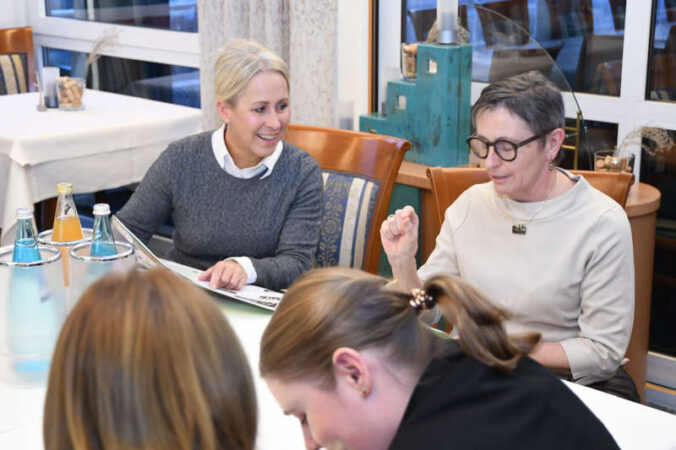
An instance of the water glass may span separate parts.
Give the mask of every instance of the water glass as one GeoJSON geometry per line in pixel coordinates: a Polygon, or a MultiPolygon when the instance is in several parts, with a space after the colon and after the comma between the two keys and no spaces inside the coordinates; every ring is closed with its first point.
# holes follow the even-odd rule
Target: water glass
{"type": "Polygon", "coordinates": [[[12,261],[13,246],[0,247],[0,381],[9,384],[27,386],[41,385],[46,380],[52,353],[67,312],[66,306],[61,254],[57,249],[43,246],[39,246],[41,261],[19,263],[12,261]]]}
{"type": "Polygon", "coordinates": [[[115,242],[116,254],[108,256],[90,256],[91,242],[86,242],[73,246],[70,252],[70,303],[69,307],[72,308],[87,288],[102,276],[112,272],[125,272],[135,266],[134,250],[132,245],[125,242],[115,242]]]}
{"type": "Polygon", "coordinates": [[[38,234],[38,241],[40,244],[47,245],[57,248],[61,254],[63,263],[63,280],[64,286],[68,287],[70,283],[69,266],[69,253],[72,247],[78,244],[90,242],[94,233],[91,228],[82,228],[83,235],[83,239],[74,241],[61,242],[53,241],[52,238],[53,229],[46,230],[38,234]]]}

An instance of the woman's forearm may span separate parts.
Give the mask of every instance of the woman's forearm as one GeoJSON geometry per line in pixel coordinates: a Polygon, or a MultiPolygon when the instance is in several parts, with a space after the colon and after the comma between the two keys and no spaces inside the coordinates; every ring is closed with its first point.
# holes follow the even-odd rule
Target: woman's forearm
{"type": "Polygon", "coordinates": [[[558,373],[570,373],[570,364],[562,345],[557,342],[542,342],[531,352],[530,357],[538,362],[542,365],[558,373]]]}
{"type": "Polygon", "coordinates": [[[406,291],[422,287],[423,283],[417,272],[416,262],[414,258],[407,258],[404,260],[391,264],[393,275],[397,285],[402,289],[406,291]]]}

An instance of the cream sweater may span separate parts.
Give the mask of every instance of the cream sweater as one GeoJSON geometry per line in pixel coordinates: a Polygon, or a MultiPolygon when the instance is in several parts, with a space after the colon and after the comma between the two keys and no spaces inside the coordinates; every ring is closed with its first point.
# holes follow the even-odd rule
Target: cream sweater
{"type": "Polygon", "coordinates": [[[561,343],[569,361],[573,378],[584,385],[612,377],[623,359],[632,330],[634,306],[634,273],[631,231],[626,214],[614,200],[590,186],[584,178],[563,172],[577,183],[561,196],[547,201],[535,218],[527,226],[527,234],[512,234],[512,223],[505,211],[505,205],[516,222],[522,223],[529,219],[539,206],[539,202],[521,203],[509,200],[505,203],[496,193],[491,183],[475,185],[462,194],[448,209],[434,250],[427,261],[418,271],[423,280],[438,274],[455,274],[474,285],[496,304],[511,312],[514,316],[506,325],[509,333],[532,331],[541,332],[544,341],[561,343]]]}

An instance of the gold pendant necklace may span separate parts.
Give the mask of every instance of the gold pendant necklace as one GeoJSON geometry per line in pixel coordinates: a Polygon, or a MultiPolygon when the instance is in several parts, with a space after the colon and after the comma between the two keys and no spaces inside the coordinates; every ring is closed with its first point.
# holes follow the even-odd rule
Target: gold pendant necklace
{"type": "Polygon", "coordinates": [[[509,211],[505,195],[501,196],[504,210],[507,215],[512,223],[512,233],[515,234],[525,235],[527,230],[527,226],[538,214],[542,209],[547,200],[548,200],[555,189],[557,182],[557,175],[555,172],[555,181],[546,198],[541,202],[536,210],[533,214],[528,220],[523,223],[517,223],[512,216],[509,211]]]}

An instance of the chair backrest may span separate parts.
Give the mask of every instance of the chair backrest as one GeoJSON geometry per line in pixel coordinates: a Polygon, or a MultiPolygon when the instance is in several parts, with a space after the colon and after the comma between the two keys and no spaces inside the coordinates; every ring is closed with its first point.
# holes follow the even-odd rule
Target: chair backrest
{"type": "Polygon", "coordinates": [[[8,89],[13,85],[17,92],[24,92],[35,91],[35,65],[33,44],[32,27],[23,27],[17,28],[0,29],[0,56],[3,60],[0,65],[0,80],[4,86],[0,86],[0,92],[15,93],[13,89],[8,89]],[[25,59],[25,68],[23,62],[25,59]]]}
{"type": "Polygon", "coordinates": [[[379,224],[385,219],[395,180],[405,152],[411,148],[410,142],[404,139],[359,132],[299,125],[289,125],[285,140],[307,152],[317,160],[323,172],[324,184],[324,203],[317,257],[317,263],[320,267],[337,265],[358,268],[377,274],[380,252],[379,224]]]}
{"type": "MultiPolygon", "coordinates": [[[[474,184],[488,182],[489,178],[486,170],[482,168],[450,168],[432,167],[427,170],[427,175],[430,180],[433,194],[437,207],[437,234],[440,229],[446,209],[468,188],[474,184]]],[[[570,173],[581,175],[594,187],[615,200],[624,208],[626,204],[630,187],[634,180],[633,174],[625,173],[574,170],[570,173]]]]}

